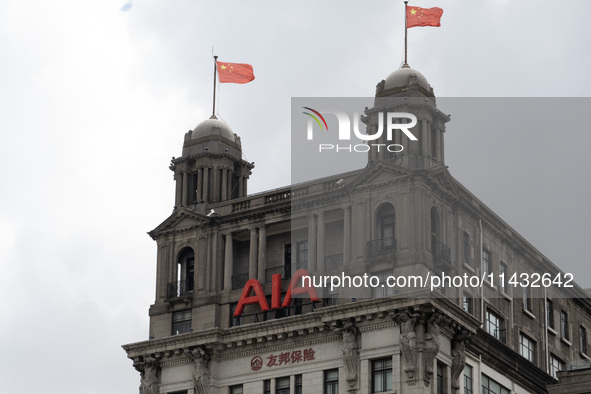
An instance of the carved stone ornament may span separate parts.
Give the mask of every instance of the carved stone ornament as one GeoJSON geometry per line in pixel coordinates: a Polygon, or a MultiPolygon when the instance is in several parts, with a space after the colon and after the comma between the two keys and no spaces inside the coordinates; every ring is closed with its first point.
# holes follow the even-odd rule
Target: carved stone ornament
{"type": "Polygon", "coordinates": [[[140,373],[140,381],[139,394],[159,394],[159,381],[158,370],[159,364],[157,359],[150,356],[146,356],[148,357],[144,357],[143,361],[135,363],[134,366],[140,373]]]}
{"type": "Polygon", "coordinates": [[[417,341],[415,327],[420,314],[411,312],[413,311],[407,309],[394,315],[392,319],[400,325],[400,342],[402,354],[406,363],[404,370],[406,374],[407,380],[411,385],[416,380],[418,352],[417,351],[417,341]]]}
{"type": "Polygon", "coordinates": [[[429,319],[427,322],[427,331],[424,336],[423,355],[424,368],[425,372],[424,376],[424,380],[426,387],[430,384],[433,373],[433,362],[439,350],[440,346],[439,334],[440,332],[440,325],[443,321],[442,315],[436,311],[429,319]]]}
{"type": "Polygon", "coordinates": [[[454,393],[458,393],[459,389],[460,389],[459,378],[463,371],[466,363],[466,359],[465,350],[466,343],[470,341],[470,335],[468,331],[462,329],[457,331],[452,340],[451,345],[452,365],[451,370],[452,384],[452,388],[454,393]]]}
{"type": "Polygon", "coordinates": [[[359,331],[355,325],[353,318],[344,325],[344,327],[335,329],[334,332],[339,332],[342,336],[342,346],[341,346],[346,376],[346,380],[350,388],[354,388],[357,386],[359,365],[359,347],[357,339],[359,331]]]}
{"type": "Polygon", "coordinates": [[[208,365],[210,358],[203,345],[192,350],[186,349],[184,350],[184,354],[194,363],[193,378],[195,394],[205,394],[209,393],[209,372],[208,365]]]}

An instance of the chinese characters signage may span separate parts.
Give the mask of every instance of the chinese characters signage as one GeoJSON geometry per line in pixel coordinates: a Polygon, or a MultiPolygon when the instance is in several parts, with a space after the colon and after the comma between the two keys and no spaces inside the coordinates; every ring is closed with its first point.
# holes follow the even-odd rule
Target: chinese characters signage
{"type": "Polygon", "coordinates": [[[260,370],[263,366],[272,367],[284,365],[295,364],[312,360],[315,360],[315,351],[311,348],[300,350],[296,350],[289,352],[284,352],[270,355],[264,360],[260,356],[256,356],[251,359],[251,368],[254,372],[260,370]]]}

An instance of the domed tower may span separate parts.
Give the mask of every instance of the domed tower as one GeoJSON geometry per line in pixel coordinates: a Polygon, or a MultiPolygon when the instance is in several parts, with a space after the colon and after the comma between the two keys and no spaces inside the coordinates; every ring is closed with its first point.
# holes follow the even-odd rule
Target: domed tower
{"type": "Polygon", "coordinates": [[[240,139],[225,122],[213,115],[185,134],[181,157],[172,159],[170,168],[174,173],[174,178],[176,182],[176,194],[175,203],[176,207],[192,205],[203,203],[213,203],[241,197],[247,195],[247,181],[254,165],[243,160],[240,139]]]}
{"type": "MultiPolygon", "coordinates": [[[[417,124],[410,130],[417,140],[412,140],[399,129],[395,129],[392,136],[393,141],[388,141],[386,131],[382,132],[382,136],[376,142],[382,144],[399,144],[403,146],[403,152],[392,152],[386,149],[373,149],[369,151],[369,164],[377,160],[394,159],[401,165],[411,168],[428,168],[439,165],[444,165],[444,141],[445,123],[451,119],[437,109],[435,96],[432,88],[423,74],[405,64],[403,67],[393,72],[384,80],[377,84],[374,107],[365,111],[366,115],[363,120],[367,127],[367,134],[375,134],[379,127],[379,114],[385,117],[388,112],[407,112],[416,116],[417,124]]],[[[393,123],[409,123],[410,119],[396,118],[393,123]]],[[[382,125],[387,125],[386,119],[384,117],[382,125]]]]}

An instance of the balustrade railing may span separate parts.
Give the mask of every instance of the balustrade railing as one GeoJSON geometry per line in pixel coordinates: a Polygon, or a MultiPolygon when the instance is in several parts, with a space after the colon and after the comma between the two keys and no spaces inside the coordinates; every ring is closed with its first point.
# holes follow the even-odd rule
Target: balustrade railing
{"type": "Polygon", "coordinates": [[[242,274],[233,275],[232,278],[232,289],[239,289],[244,287],[249,278],[249,274],[247,273],[242,274]]]}
{"type": "Polygon", "coordinates": [[[286,265],[269,268],[268,267],[265,271],[265,281],[268,283],[272,282],[272,276],[276,274],[281,274],[282,278],[283,279],[287,278],[291,278],[291,264],[284,264],[286,265]]]}
{"type": "Polygon", "coordinates": [[[343,265],[343,254],[341,253],[342,254],[338,254],[330,255],[325,257],[325,269],[330,271],[331,270],[337,269],[343,265]]]}
{"type": "Polygon", "coordinates": [[[185,297],[189,296],[193,294],[194,286],[194,282],[191,280],[182,280],[178,281],[170,282],[167,285],[167,298],[185,297]]]}
{"type": "Polygon", "coordinates": [[[395,238],[390,237],[386,237],[386,238],[369,241],[367,243],[367,257],[373,257],[381,255],[388,253],[394,253],[397,249],[397,242],[395,238]]]}

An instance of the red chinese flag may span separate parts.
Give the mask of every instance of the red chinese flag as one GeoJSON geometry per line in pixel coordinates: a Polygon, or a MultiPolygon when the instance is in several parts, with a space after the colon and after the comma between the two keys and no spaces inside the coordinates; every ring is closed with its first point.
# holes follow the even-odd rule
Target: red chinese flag
{"type": "Polygon", "coordinates": [[[232,63],[228,63],[216,61],[217,71],[219,75],[219,83],[235,83],[242,84],[247,83],[255,79],[253,72],[253,68],[250,64],[232,63]]]}
{"type": "Polygon", "coordinates": [[[406,6],[407,14],[407,28],[423,26],[429,26],[440,27],[440,20],[443,13],[442,9],[437,7],[431,8],[423,8],[411,6],[406,6]]]}

